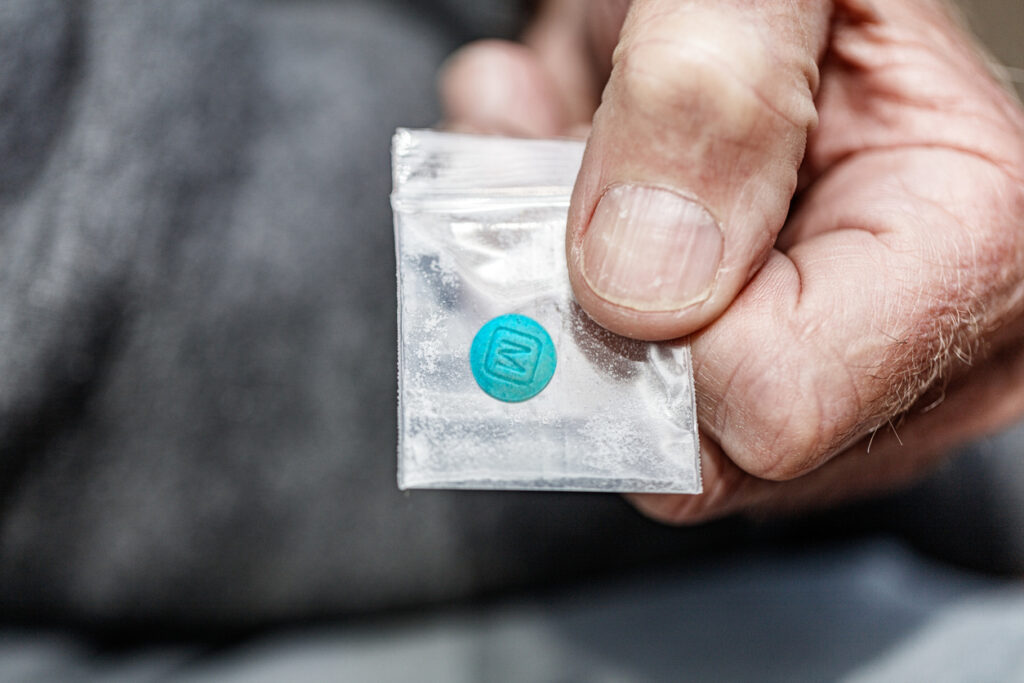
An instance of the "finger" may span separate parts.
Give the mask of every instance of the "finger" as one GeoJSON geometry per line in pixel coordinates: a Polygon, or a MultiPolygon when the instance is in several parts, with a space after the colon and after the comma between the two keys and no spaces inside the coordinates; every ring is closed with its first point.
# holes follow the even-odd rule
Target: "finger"
{"type": "Polygon", "coordinates": [[[827,63],[828,87],[819,100],[822,122],[812,155],[818,178],[802,197],[787,226],[787,252],[775,252],[726,313],[693,341],[701,423],[743,470],[762,477],[787,480],[815,469],[845,447],[907,409],[931,387],[967,370],[980,348],[1024,307],[1024,235],[1019,228],[1024,202],[1024,127],[1019,107],[1010,108],[970,53],[951,63],[946,57],[963,38],[925,3],[888,3],[881,14],[837,30],[827,63]],[[936,83],[965,105],[932,105],[936,83]],[[889,17],[912,9],[923,15],[889,17]]]}
{"type": "Polygon", "coordinates": [[[987,161],[959,151],[938,149],[876,151],[834,167],[811,191],[793,223],[828,227],[785,253],[775,252],[723,317],[692,340],[701,424],[742,469],[759,477],[779,480],[790,479],[814,470],[839,451],[908,408],[932,386],[968,370],[985,337],[1019,315],[1024,299],[1019,283],[1024,277],[1024,237],[1016,227],[1024,197],[1018,182],[987,161]]]}
{"type": "Polygon", "coordinates": [[[601,89],[608,79],[613,51],[629,5],[629,0],[546,0],[523,36],[523,42],[534,50],[550,75],[565,104],[565,109],[573,125],[589,124],[599,103],[601,89]]]}
{"type": "Polygon", "coordinates": [[[655,519],[669,524],[691,524],[705,521],[744,511],[765,495],[764,486],[777,484],[752,477],[733,463],[716,443],[702,434],[700,445],[701,475],[703,482],[703,492],[698,495],[630,493],[624,495],[639,511],[655,519]]]}
{"type": "Polygon", "coordinates": [[[908,414],[905,420],[885,425],[816,471],[792,481],[776,482],[757,479],[736,468],[712,442],[702,455],[707,494],[700,496],[637,494],[627,496],[639,510],[660,521],[676,524],[693,523],[742,511],[779,513],[821,507],[896,488],[912,481],[938,462],[955,446],[996,431],[1013,423],[1024,411],[1024,349],[1019,342],[1024,332],[1019,326],[1014,332],[1015,343],[1009,343],[987,359],[983,366],[946,389],[944,399],[936,406],[929,404],[908,414]]]}
{"type": "MultiPolygon", "coordinates": [[[[707,490],[736,490],[717,510],[778,509],[825,503],[903,482],[952,445],[1004,424],[1022,412],[1024,367],[1019,320],[1024,313],[1024,236],[1019,227],[1024,205],[1024,116],[993,89],[982,67],[969,56],[947,63],[946,56],[957,49],[955,36],[936,51],[935,36],[953,28],[934,15],[896,25],[876,15],[863,26],[851,25],[834,38],[826,68],[830,85],[818,100],[823,122],[811,164],[815,178],[786,227],[785,252],[776,251],[721,318],[692,338],[700,420],[709,440],[722,445],[707,457],[725,454],[747,477],[704,478],[707,490]],[[956,95],[959,106],[930,106],[934,82],[956,95]],[[949,382],[949,395],[935,410],[899,417],[912,405],[933,406],[949,382]]],[[[685,499],[646,499],[645,509],[662,517],[715,516],[714,504],[696,512],[685,499]]]]}
{"type": "Polygon", "coordinates": [[[817,121],[813,100],[818,78],[817,62],[827,38],[831,3],[815,1],[785,3],[707,2],[676,3],[669,0],[643,0],[632,4],[615,53],[612,72],[596,116],[571,204],[567,236],[569,274],[579,302],[595,320],[614,331],[637,338],[666,339],[688,334],[717,317],[763,262],[786,217],[810,129],[817,121]]]}
{"type": "Polygon", "coordinates": [[[533,50],[517,43],[495,40],[487,40],[473,43],[459,50],[447,60],[441,71],[440,88],[447,126],[466,131],[527,137],[551,137],[564,133],[568,123],[564,106],[550,77],[533,50]]]}

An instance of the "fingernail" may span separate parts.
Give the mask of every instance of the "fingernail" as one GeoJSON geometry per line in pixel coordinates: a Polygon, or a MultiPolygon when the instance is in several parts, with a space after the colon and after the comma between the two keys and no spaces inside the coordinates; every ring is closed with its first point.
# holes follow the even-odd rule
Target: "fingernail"
{"type": "Polygon", "coordinates": [[[709,297],[720,264],[723,246],[723,236],[715,220],[702,205],[669,191],[646,186],[618,185],[608,190],[600,200],[582,241],[582,270],[585,280],[594,292],[609,302],[644,311],[670,311],[682,309],[705,300],[709,297]]]}

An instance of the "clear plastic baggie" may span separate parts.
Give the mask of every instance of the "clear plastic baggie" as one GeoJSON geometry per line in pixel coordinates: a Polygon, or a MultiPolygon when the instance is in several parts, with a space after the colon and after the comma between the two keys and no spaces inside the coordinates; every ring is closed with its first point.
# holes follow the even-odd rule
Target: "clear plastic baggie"
{"type": "Polygon", "coordinates": [[[701,491],[699,448],[690,351],[686,341],[647,343],[618,336],[596,325],[574,301],[566,270],[564,240],[570,194],[583,152],[583,143],[569,140],[525,140],[400,129],[393,139],[394,208],[399,306],[399,428],[398,487],[696,493],[701,491]]]}

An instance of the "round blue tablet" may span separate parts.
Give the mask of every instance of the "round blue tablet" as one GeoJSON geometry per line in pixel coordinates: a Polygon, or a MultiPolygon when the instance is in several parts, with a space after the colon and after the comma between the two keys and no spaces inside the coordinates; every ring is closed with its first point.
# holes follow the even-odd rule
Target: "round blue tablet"
{"type": "Polygon", "coordinates": [[[556,365],[556,351],[550,336],[540,324],[528,317],[516,314],[509,314],[497,317],[489,321],[477,332],[470,349],[470,364],[475,379],[481,389],[494,398],[508,402],[519,402],[534,397],[546,387],[554,373],[556,365]]]}

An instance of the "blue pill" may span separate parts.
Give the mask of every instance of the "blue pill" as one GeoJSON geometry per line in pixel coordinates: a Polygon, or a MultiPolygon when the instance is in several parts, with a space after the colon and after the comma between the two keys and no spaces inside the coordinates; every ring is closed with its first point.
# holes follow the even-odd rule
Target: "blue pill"
{"type": "Polygon", "coordinates": [[[475,379],[481,389],[494,398],[508,402],[518,402],[532,398],[545,388],[553,376],[556,366],[556,351],[550,336],[540,324],[528,317],[516,314],[498,316],[488,322],[477,332],[470,349],[470,364],[475,379]]]}

